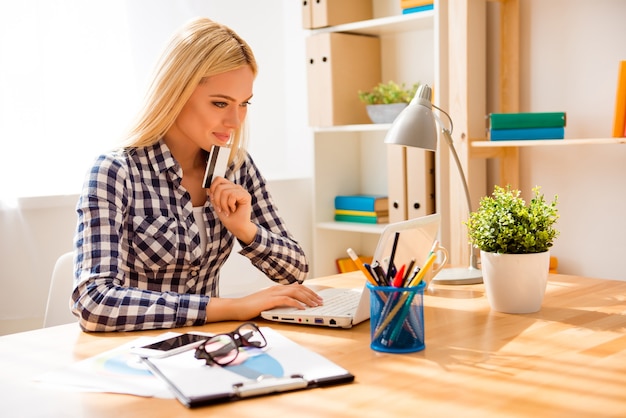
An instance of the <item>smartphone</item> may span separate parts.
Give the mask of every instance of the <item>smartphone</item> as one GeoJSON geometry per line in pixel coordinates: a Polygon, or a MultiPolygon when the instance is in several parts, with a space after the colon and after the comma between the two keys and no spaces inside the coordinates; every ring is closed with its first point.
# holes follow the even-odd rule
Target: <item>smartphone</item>
{"type": "Polygon", "coordinates": [[[189,350],[194,349],[199,346],[202,342],[210,338],[210,336],[206,335],[189,333],[185,333],[146,345],[132,348],[131,352],[142,357],[159,358],[167,357],[176,354],[189,350]]]}
{"type": "Polygon", "coordinates": [[[212,146],[207,162],[207,166],[205,172],[203,180],[203,188],[209,188],[215,175],[224,177],[225,175],[228,164],[228,159],[231,151],[229,147],[212,146]]]}

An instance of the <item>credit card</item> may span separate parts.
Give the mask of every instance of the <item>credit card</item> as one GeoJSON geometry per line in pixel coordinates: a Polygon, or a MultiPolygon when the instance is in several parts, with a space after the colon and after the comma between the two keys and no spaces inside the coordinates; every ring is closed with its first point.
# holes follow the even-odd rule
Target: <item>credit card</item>
{"type": "Polygon", "coordinates": [[[228,164],[228,160],[230,152],[230,148],[226,147],[213,146],[209,154],[203,182],[203,188],[209,188],[215,175],[224,177],[225,175],[228,164]]]}

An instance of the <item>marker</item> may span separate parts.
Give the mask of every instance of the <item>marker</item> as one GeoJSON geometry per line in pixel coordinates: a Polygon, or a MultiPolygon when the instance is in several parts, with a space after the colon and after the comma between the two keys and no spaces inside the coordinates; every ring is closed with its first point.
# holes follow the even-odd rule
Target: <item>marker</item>
{"type": "Polygon", "coordinates": [[[396,274],[392,284],[395,287],[402,287],[404,278],[404,274],[406,266],[407,265],[402,265],[401,267],[396,274]]]}

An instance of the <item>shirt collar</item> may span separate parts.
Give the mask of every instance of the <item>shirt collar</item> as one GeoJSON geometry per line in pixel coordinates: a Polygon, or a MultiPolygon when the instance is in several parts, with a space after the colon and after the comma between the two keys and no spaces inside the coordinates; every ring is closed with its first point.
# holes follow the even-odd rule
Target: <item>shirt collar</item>
{"type": "Polygon", "coordinates": [[[146,152],[153,170],[158,173],[162,173],[171,169],[180,176],[182,176],[181,168],[172,155],[170,150],[163,139],[161,138],[158,142],[147,148],[146,152]]]}

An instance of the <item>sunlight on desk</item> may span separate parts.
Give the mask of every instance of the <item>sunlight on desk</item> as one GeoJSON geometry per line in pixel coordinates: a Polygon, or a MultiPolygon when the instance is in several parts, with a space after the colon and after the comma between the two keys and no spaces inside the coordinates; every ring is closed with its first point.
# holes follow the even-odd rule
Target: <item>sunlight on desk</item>
{"type": "MultiPolygon", "coordinates": [[[[32,378],[51,369],[63,367],[121,345],[140,336],[160,334],[164,331],[126,333],[85,334],[74,324],[0,337],[0,390],[4,411],[12,412],[17,416],[117,416],[185,417],[198,415],[271,417],[295,415],[307,417],[330,416],[357,416],[361,417],[404,416],[522,417],[553,416],[582,417],[593,416],[614,417],[623,416],[626,404],[626,282],[551,274],[542,310],[534,314],[514,315],[491,311],[483,292],[483,285],[457,286],[434,285],[425,293],[424,302],[426,349],[410,354],[388,354],[371,351],[369,321],[350,329],[330,329],[304,325],[276,324],[258,320],[259,325],[271,327],[290,339],[326,357],[355,375],[355,383],[326,388],[280,394],[189,410],[173,399],[144,398],[127,395],[57,391],[38,386],[32,378]]],[[[364,278],[357,272],[317,279],[310,283],[337,286],[358,286],[364,278]]],[[[194,330],[216,332],[233,329],[236,323],[227,322],[207,325],[194,330]]]]}

